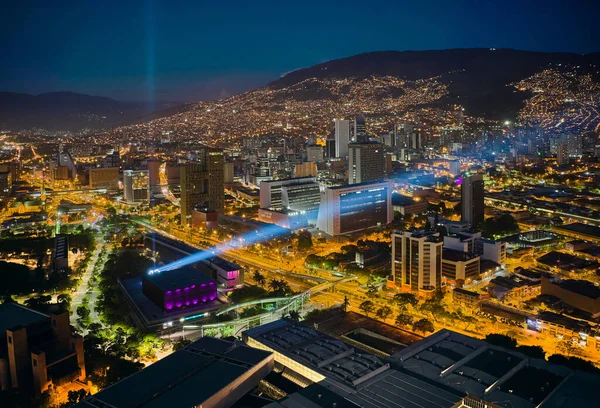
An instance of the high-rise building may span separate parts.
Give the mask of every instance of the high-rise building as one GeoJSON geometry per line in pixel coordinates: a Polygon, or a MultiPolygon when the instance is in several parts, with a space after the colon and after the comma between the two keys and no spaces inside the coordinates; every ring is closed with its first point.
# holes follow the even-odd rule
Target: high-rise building
{"type": "Polygon", "coordinates": [[[4,172],[0,172],[0,199],[8,197],[11,194],[12,190],[12,186],[13,182],[12,173],[8,171],[4,172]]]}
{"type": "Polygon", "coordinates": [[[348,120],[335,119],[335,157],[346,157],[348,154],[348,145],[350,141],[350,121],[348,120]]]}
{"type": "Polygon", "coordinates": [[[71,332],[68,312],[46,314],[27,308],[16,303],[5,303],[0,306],[0,391],[15,387],[24,395],[39,395],[50,388],[54,388],[63,385],[76,385],[76,381],[84,381],[86,377],[82,336],[71,332]]]}
{"type": "Polygon", "coordinates": [[[334,236],[363,230],[380,225],[389,224],[393,219],[393,213],[391,204],[392,184],[388,181],[379,181],[327,188],[322,195],[318,213],[317,228],[327,234],[334,236]]]}
{"type": "Polygon", "coordinates": [[[428,231],[418,231],[412,232],[400,231],[392,234],[392,283],[396,289],[418,293],[419,295],[426,296],[441,286],[442,274],[442,252],[443,242],[438,232],[428,231]]]}
{"type": "Polygon", "coordinates": [[[151,198],[157,194],[161,194],[160,181],[160,167],[161,163],[157,158],[151,157],[147,160],[148,174],[148,178],[151,198]]]}
{"type": "Polygon", "coordinates": [[[187,163],[181,168],[181,218],[182,224],[190,224],[193,209],[199,207],[211,211],[216,211],[220,214],[223,214],[224,206],[224,158],[222,150],[205,148],[201,150],[198,157],[199,161],[187,163]]]}
{"type": "Polygon", "coordinates": [[[150,199],[148,179],[148,170],[124,170],[123,176],[124,201],[129,204],[134,204],[142,202],[146,202],[150,199]]]}
{"type": "Polygon", "coordinates": [[[299,177],[297,178],[263,181],[260,186],[260,208],[282,209],[290,205],[290,201],[284,206],[283,199],[283,189],[295,186],[307,186],[311,188],[315,187],[318,192],[318,185],[314,177],[299,177]]]}
{"type": "Polygon", "coordinates": [[[234,179],[234,163],[230,162],[226,162],[228,163],[224,163],[224,183],[233,183],[234,179]]]}
{"type": "Polygon", "coordinates": [[[560,166],[567,165],[569,162],[569,154],[568,147],[566,143],[559,143],[557,147],[557,164],[560,166]]]}
{"type": "Polygon", "coordinates": [[[478,226],[484,219],[484,211],[485,207],[484,200],[484,185],[483,176],[480,174],[475,174],[473,175],[466,176],[462,179],[461,192],[461,209],[462,213],[461,220],[469,224],[474,227],[478,226]]]}
{"type": "Polygon", "coordinates": [[[363,142],[367,140],[366,121],[363,115],[359,114],[360,115],[355,116],[354,121],[353,133],[352,142],[363,142]]]}
{"type": "Polygon", "coordinates": [[[383,145],[376,143],[353,143],[349,145],[348,183],[353,184],[383,180],[384,178],[385,166],[383,145]]]}
{"type": "Polygon", "coordinates": [[[456,177],[456,176],[460,175],[461,169],[461,164],[459,160],[450,160],[449,163],[449,171],[451,175],[456,177]]]}

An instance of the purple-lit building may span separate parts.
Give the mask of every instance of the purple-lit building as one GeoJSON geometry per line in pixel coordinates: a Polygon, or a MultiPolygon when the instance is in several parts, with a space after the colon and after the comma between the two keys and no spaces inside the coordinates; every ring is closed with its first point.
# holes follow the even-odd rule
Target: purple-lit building
{"type": "Polygon", "coordinates": [[[216,283],[210,278],[193,268],[183,268],[174,270],[150,274],[145,274],[142,278],[142,290],[144,295],[166,312],[193,307],[215,300],[217,296],[217,290],[216,283]]]}

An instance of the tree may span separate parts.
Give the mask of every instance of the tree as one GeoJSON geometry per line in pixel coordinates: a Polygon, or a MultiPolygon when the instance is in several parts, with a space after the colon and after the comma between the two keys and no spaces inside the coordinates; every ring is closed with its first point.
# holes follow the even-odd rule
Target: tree
{"type": "Polygon", "coordinates": [[[288,314],[289,318],[293,321],[298,322],[300,321],[301,316],[299,312],[294,310],[290,310],[288,314]]]}
{"type": "Polygon", "coordinates": [[[292,292],[292,291],[289,285],[285,280],[281,279],[272,279],[269,283],[269,287],[274,295],[279,296],[284,296],[292,292]]]}
{"type": "Polygon", "coordinates": [[[186,345],[191,344],[192,341],[191,340],[180,338],[182,339],[173,342],[173,351],[177,351],[185,347],[186,345]]]}
{"type": "Polygon", "coordinates": [[[403,312],[405,311],[407,305],[412,305],[410,306],[414,307],[418,304],[418,300],[415,294],[411,293],[399,293],[394,296],[393,300],[400,308],[402,313],[403,312]]]}
{"type": "Polygon", "coordinates": [[[308,230],[301,230],[298,234],[298,240],[297,247],[299,251],[304,251],[312,248],[313,246],[312,235],[308,230]]]}
{"type": "Polygon", "coordinates": [[[85,319],[89,318],[90,314],[90,310],[85,306],[83,305],[81,305],[77,307],[76,312],[79,317],[80,318],[84,320],[85,319]]]}
{"type": "Polygon", "coordinates": [[[344,296],[344,300],[342,304],[343,311],[346,313],[348,308],[350,307],[350,302],[347,296],[344,296]]]}
{"type": "Polygon", "coordinates": [[[506,335],[491,333],[493,334],[487,334],[485,340],[490,344],[513,350],[517,348],[517,340],[512,337],[506,335]]]}
{"type": "Polygon", "coordinates": [[[261,274],[259,270],[255,270],[255,271],[252,277],[255,282],[262,287],[266,284],[266,278],[261,274]]]}
{"type": "Polygon", "coordinates": [[[389,306],[384,306],[380,308],[379,308],[376,313],[376,316],[384,320],[384,321],[391,315],[393,311],[392,310],[389,306]]]}
{"type": "Polygon", "coordinates": [[[57,302],[60,304],[70,304],[72,300],[72,297],[68,294],[64,293],[57,296],[57,302]]]}
{"type": "Polygon", "coordinates": [[[425,333],[429,332],[433,332],[435,329],[433,323],[429,320],[425,318],[422,318],[422,319],[415,321],[412,326],[413,331],[419,331],[425,333]]]}
{"type": "Polygon", "coordinates": [[[517,351],[518,351],[528,356],[528,357],[533,358],[545,359],[545,353],[542,347],[540,346],[532,346],[522,345],[524,346],[519,346],[517,347],[517,351]]]}
{"type": "Polygon", "coordinates": [[[396,325],[401,326],[409,326],[413,324],[414,320],[413,316],[405,314],[398,314],[395,321],[396,325]]]}
{"type": "Polygon", "coordinates": [[[87,396],[87,392],[83,389],[81,389],[76,391],[70,390],[68,393],[68,398],[67,402],[62,406],[64,407],[72,407],[74,406],[81,401],[87,396]]]}
{"type": "Polygon", "coordinates": [[[372,301],[368,300],[363,302],[359,305],[359,309],[368,317],[369,314],[375,309],[375,305],[372,301]]]}

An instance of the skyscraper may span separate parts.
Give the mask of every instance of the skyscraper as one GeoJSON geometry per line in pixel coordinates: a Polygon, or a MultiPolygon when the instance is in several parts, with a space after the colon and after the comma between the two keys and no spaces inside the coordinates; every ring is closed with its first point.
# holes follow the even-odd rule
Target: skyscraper
{"type": "Polygon", "coordinates": [[[336,157],[346,157],[348,154],[348,145],[350,141],[350,121],[346,120],[335,119],[335,153],[336,157]]]}
{"type": "Polygon", "coordinates": [[[557,147],[557,164],[560,166],[567,165],[569,162],[569,156],[568,147],[566,143],[560,143],[557,147]]]}
{"type": "Polygon", "coordinates": [[[224,158],[222,150],[205,148],[199,152],[198,161],[186,163],[181,169],[181,218],[182,224],[189,224],[192,216],[192,211],[196,208],[200,208],[210,211],[216,211],[222,215],[224,208],[224,158]]]}
{"type": "Polygon", "coordinates": [[[485,206],[484,201],[484,186],[483,177],[480,173],[463,177],[461,188],[461,196],[462,213],[461,220],[468,223],[474,227],[478,226],[484,219],[484,210],[485,206]]]}
{"type": "Polygon", "coordinates": [[[355,116],[354,123],[353,135],[352,142],[362,142],[366,141],[367,136],[366,131],[366,122],[364,116],[361,114],[355,116]]]}
{"type": "Polygon", "coordinates": [[[412,232],[401,231],[392,234],[392,281],[394,286],[399,289],[418,293],[425,296],[441,286],[442,268],[442,252],[443,242],[438,232],[428,231],[418,231],[412,232]]]}
{"type": "Polygon", "coordinates": [[[148,201],[150,197],[150,194],[148,178],[148,170],[125,170],[123,173],[124,201],[129,204],[133,204],[141,202],[148,201]]]}
{"type": "Polygon", "coordinates": [[[160,162],[157,158],[151,157],[147,161],[150,193],[152,197],[153,196],[161,193],[160,184],[159,174],[160,166],[160,162]]]}
{"type": "Polygon", "coordinates": [[[365,182],[379,181],[384,179],[385,166],[383,145],[376,143],[353,143],[349,145],[349,151],[348,184],[355,184],[365,182]]]}

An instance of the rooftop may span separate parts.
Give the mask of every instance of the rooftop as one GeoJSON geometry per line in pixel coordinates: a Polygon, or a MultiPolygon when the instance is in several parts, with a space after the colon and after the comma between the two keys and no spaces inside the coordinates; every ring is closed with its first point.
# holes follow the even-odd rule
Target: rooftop
{"type": "Polygon", "coordinates": [[[555,227],[560,229],[583,234],[588,235],[595,237],[600,238],[600,227],[595,226],[581,223],[573,223],[571,224],[555,227]]]}
{"type": "Polygon", "coordinates": [[[6,331],[15,327],[20,326],[26,327],[49,319],[49,316],[12,302],[10,303],[5,303],[0,305],[0,335],[4,336],[6,331]]]}
{"type": "Polygon", "coordinates": [[[462,261],[464,262],[472,260],[480,256],[475,254],[452,249],[444,248],[442,252],[442,259],[454,262],[458,262],[462,261]]]}
{"type": "Polygon", "coordinates": [[[390,368],[374,355],[356,350],[347,344],[301,324],[282,319],[271,323],[248,330],[243,333],[245,339],[250,338],[273,350],[282,354],[324,377],[324,381],[336,392],[344,394],[352,392],[357,385],[376,374],[390,368]]]}
{"type": "Polygon", "coordinates": [[[254,349],[237,342],[231,342],[211,337],[204,337],[115,384],[86,399],[77,405],[78,408],[133,407],[142,406],[150,408],[159,407],[185,407],[200,406],[213,395],[228,387],[241,376],[265,361],[272,354],[262,350],[254,349]]]}
{"type": "Polygon", "coordinates": [[[178,269],[149,274],[151,273],[145,274],[145,278],[152,282],[164,290],[171,290],[180,289],[192,285],[199,285],[204,284],[215,285],[214,281],[210,278],[193,268],[182,268],[178,269]]]}
{"type": "Polygon", "coordinates": [[[559,286],[563,289],[592,299],[596,299],[600,298],[600,288],[596,287],[592,282],[581,280],[562,280],[554,279],[550,281],[554,284],[559,286]]]}
{"type": "Polygon", "coordinates": [[[487,342],[444,329],[402,350],[389,358],[392,369],[408,373],[431,384],[436,384],[443,389],[448,388],[458,391],[463,395],[469,394],[506,408],[532,408],[542,405],[548,407],[593,406],[594,394],[600,385],[600,376],[580,372],[540,359],[532,359],[518,352],[492,345],[487,342]],[[569,381],[577,378],[581,380],[569,381]]]}

